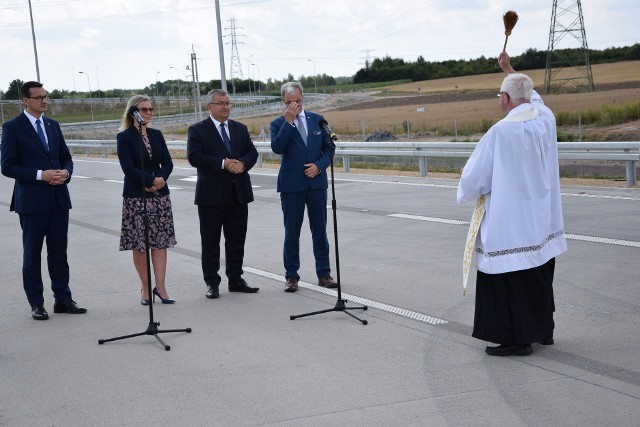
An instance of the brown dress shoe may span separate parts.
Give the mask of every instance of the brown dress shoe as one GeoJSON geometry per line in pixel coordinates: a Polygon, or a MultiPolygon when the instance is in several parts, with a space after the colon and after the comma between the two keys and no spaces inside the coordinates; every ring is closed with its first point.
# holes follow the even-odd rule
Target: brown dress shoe
{"type": "Polygon", "coordinates": [[[296,292],[298,289],[298,279],[294,277],[290,277],[286,279],[286,282],[284,291],[287,292],[296,292]]]}
{"type": "Polygon", "coordinates": [[[338,285],[331,276],[327,276],[319,278],[318,285],[323,287],[330,288],[337,288],[338,285]]]}

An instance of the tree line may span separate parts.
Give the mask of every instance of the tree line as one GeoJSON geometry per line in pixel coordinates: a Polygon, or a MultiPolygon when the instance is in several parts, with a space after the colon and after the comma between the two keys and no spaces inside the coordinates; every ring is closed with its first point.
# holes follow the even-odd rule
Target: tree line
{"type": "MultiPolygon", "coordinates": [[[[51,99],[66,99],[81,98],[89,96],[93,98],[115,98],[126,99],[135,94],[144,93],[150,96],[173,97],[185,97],[192,98],[196,90],[192,81],[178,80],[167,80],[151,84],[141,89],[123,89],[93,90],[91,93],[56,89],[51,90],[47,93],[51,99]]],[[[296,80],[293,75],[289,74],[282,80],[275,80],[270,78],[265,81],[250,79],[232,79],[227,82],[228,91],[232,94],[259,94],[278,95],[282,84],[289,81],[300,81],[306,91],[314,91],[316,86],[326,91],[326,88],[350,82],[352,78],[344,77],[335,78],[326,74],[319,74],[315,76],[300,76],[296,80]]],[[[24,82],[18,78],[10,83],[8,89],[3,93],[0,89],[0,99],[11,100],[21,100],[20,87],[24,82]]],[[[221,87],[221,81],[216,79],[200,83],[200,94],[204,95],[213,89],[221,87]]]]}
{"type": "MultiPolygon", "coordinates": [[[[408,81],[419,81],[500,72],[496,67],[497,57],[483,57],[467,60],[426,61],[422,55],[414,62],[388,56],[367,63],[351,77],[333,77],[326,74],[319,74],[315,76],[300,75],[297,79],[290,73],[281,80],[269,78],[265,81],[246,79],[232,79],[227,81],[228,91],[232,94],[250,94],[279,95],[281,85],[287,81],[300,81],[306,92],[314,91],[332,93],[343,90],[345,85],[387,82],[403,80],[408,81]]],[[[49,96],[53,99],[85,97],[89,95],[93,98],[117,98],[126,99],[134,94],[145,93],[151,96],[174,97],[180,96],[192,98],[195,91],[193,82],[181,80],[168,80],[149,85],[141,89],[116,89],[93,91],[89,93],[54,89],[49,92],[49,96]]],[[[591,64],[607,63],[634,60],[640,60],[640,42],[631,46],[606,48],[602,50],[588,50],[591,64]]],[[[530,48],[522,54],[512,57],[512,63],[517,70],[545,69],[548,52],[530,48]]],[[[19,89],[23,82],[15,78],[4,93],[0,89],[0,99],[11,100],[21,100],[19,89]]],[[[559,55],[577,62],[584,61],[584,52],[577,48],[554,51],[559,55]]],[[[204,95],[212,89],[221,87],[221,81],[216,79],[200,83],[200,95],[204,95]]]]}
{"type": "MultiPolygon", "coordinates": [[[[377,58],[356,73],[353,78],[353,83],[365,83],[409,79],[413,81],[418,81],[501,72],[496,68],[497,57],[481,57],[470,60],[448,60],[437,62],[428,62],[421,56],[414,62],[409,62],[402,59],[386,56],[382,58],[377,58]]],[[[595,64],[634,60],[640,60],[640,42],[628,47],[613,47],[602,50],[589,50],[590,63],[595,64]]],[[[511,58],[514,68],[521,70],[545,69],[547,60],[547,50],[541,51],[531,48],[522,54],[511,58]]],[[[554,51],[555,55],[564,57],[577,63],[584,62],[584,54],[583,49],[564,49],[554,51]]]]}

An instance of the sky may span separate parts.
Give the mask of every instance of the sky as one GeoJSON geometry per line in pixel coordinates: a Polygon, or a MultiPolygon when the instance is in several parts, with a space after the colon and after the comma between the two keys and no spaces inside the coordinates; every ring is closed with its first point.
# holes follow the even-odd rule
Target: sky
{"type": "MultiPolygon", "coordinates": [[[[421,55],[428,61],[472,59],[482,56],[496,57],[505,41],[502,14],[508,10],[515,10],[520,18],[508,40],[507,51],[513,56],[532,48],[545,51],[548,47],[553,0],[484,1],[480,0],[336,0],[308,1],[278,0],[219,0],[226,78],[235,77],[282,80],[291,74],[295,77],[325,74],[332,76],[352,76],[369,61],[387,56],[413,62],[421,55]],[[237,59],[232,61],[231,27],[235,24],[237,59]]],[[[40,78],[46,89],[73,90],[140,89],[159,81],[180,78],[191,81],[191,55],[195,52],[200,82],[221,78],[215,3],[211,0],[31,0],[40,78]]],[[[37,80],[36,68],[28,0],[0,0],[0,90],[6,91],[12,80],[37,80]]],[[[636,0],[586,0],[581,3],[587,42],[590,49],[629,46],[640,41],[640,2],[636,0]]],[[[558,0],[558,20],[570,26],[577,13],[576,1],[558,0]],[[571,8],[574,14],[560,14],[562,8],[571,8]]],[[[579,47],[578,41],[568,35],[555,47],[579,47]]]]}

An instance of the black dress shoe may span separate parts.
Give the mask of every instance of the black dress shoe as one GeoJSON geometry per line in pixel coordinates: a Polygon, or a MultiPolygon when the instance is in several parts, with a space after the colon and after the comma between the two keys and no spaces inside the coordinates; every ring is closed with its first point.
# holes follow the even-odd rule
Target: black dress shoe
{"type": "Polygon", "coordinates": [[[493,347],[487,346],[485,352],[490,355],[499,356],[522,355],[528,355],[532,353],[531,345],[527,344],[528,345],[501,345],[493,347]]]}
{"type": "Polygon", "coordinates": [[[219,298],[219,285],[208,285],[208,290],[205,296],[209,299],[215,299],[219,298]]]}
{"type": "Polygon", "coordinates": [[[45,320],[49,319],[49,316],[43,305],[32,306],[32,315],[33,319],[38,320],[45,320]]]}
{"type": "Polygon", "coordinates": [[[79,307],[75,301],[64,302],[60,302],[56,301],[54,304],[54,313],[80,314],[86,313],[88,309],[79,307]]]}
{"type": "Polygon", "coordinates": [[[259,291],[259,288],[255,287],[250,287],[244,279],[240,279],[240,280],[234,283],[229,283],[228,290],[229,288],[229,292],[255,293],[259,291]]]}
{"type": "Polygon", "coordinates": [[[297,291],[298,289],[298,279],[294,277],[290,277],[286,279],[286,282],[284,291],[286,292],[290,292],[292,293],[297,291]]]}
{"type": "Polygon", "coordinates": [[[554,340],[553,336],[550,336],[540,341],[539,343],[543,345],[552,345],[554,344],[554,340]]]}

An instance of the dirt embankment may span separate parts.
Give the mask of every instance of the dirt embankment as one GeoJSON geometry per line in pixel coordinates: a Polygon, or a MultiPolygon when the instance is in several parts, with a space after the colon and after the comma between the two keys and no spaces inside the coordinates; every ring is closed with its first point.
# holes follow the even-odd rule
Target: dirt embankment
{"type": "MultiPolygon", "coordinates": [[[[348,111],[355,110],[374,109],[417,104],[436,104],[454,102],[460,102],[484,100],[489,99],[497,94],[497,89],[494,91],[490,90],[458,91],[445,92],[411,96],[391,96],[365,100],[360,102],[334,108],[329,111],[348,111]]],[[[609,83],[601,84],[596,87],[597,92],[624,89],[631,89],[640,88],[640,82],[632,82],[609,83]]]]}

